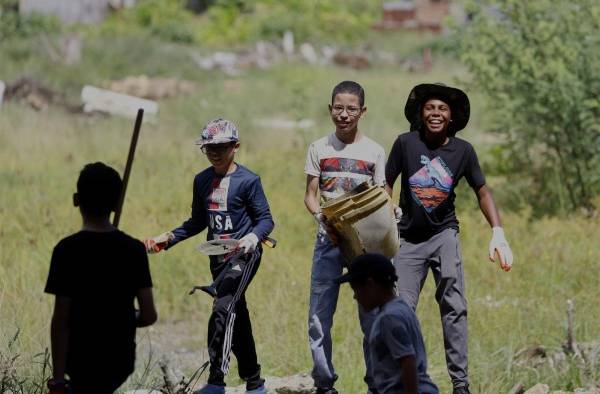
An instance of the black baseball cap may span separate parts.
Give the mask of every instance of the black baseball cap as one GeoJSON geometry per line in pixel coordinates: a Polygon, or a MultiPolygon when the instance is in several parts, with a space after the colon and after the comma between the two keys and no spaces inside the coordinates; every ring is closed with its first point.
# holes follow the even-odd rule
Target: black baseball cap
{"type": "Polygon", "coordinates": [[[374,279],[377,283],[393,284],[397,279],[395,269],[390,259],[379,253],[366,253],[355,258],[350,265],[347,273],[335,279],[335,282],[339,284],[349,282],[363,282],[370,278],[374,279]]]}

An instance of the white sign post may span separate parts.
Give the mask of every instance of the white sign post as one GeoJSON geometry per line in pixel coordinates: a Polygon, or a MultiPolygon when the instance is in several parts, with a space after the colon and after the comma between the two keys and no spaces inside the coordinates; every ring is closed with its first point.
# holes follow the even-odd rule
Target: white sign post
{"type": "Polygon", "coordinates": [[[4,92],[5,90],[5,84],[4,82],[0,80],[0,108],[2,105],[4,92]]]}

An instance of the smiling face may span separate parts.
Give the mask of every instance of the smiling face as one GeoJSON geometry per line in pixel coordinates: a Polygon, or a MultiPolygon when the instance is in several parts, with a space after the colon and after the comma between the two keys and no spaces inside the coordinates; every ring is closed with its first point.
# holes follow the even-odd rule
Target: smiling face
{"type": "Polygon", "coordinates": [[[211,164],[215,169],[216,172],[222,174],[226,174],[233,162],[236,153],[239,147],[239,142],[229,142],[231,143],[213,144],[207,144],[202,146],[202,150],[206,155],[211,164]]]}
{"type": "Polygon", "coordinates": [[[424,104],[421,113],[421,119],[423,124],[428,132],[434,134],[434,135],[447,134],[448,129],[451,119],[451,107],[445,102],[436,98],[429,98],[424,104]]]}
{"type": "Polygon", "coordinates": [[[360,99],[356,94],[350,93],[339,93],[334,96],[333,102],[329,106],[330,113],[332,120],[336,127],[336,134],[341,141],[345,142],[349,140],[352,141],[358,129],[358,123],[363,113],[366,112],[366,107],[361,107],[360,103],[360,99]]]}

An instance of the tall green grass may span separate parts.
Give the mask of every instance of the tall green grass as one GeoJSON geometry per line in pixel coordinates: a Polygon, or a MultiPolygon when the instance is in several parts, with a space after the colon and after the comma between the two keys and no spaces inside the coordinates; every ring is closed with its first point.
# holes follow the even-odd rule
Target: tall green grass
{"type": "MultiPolygon", "coordinates": [[[[431,74],[406,74],[392,68],[357,71],[340,68],[285,64],[266,71],[250,71],[237,79],[193,69],[183,57],[175,57],[179,63],[163,58],[175,73],[197,81],[201,87],[195,95],[162,101],[157,121],[143,125],[121,223],[122,230],[141,238],[169,230],[188,217],[193,176],[209,164],[193,142],[208,119],[223,116],[234,120],[240,128],[242,147],[236,159],[260,175],[277,225],[273,235],[280,242],[276,249],[265,251],[260,269],[247,294],[260,361],[265,375],[286,375],[311,370],[306,328],[312,248],[316,226],[303,206],[305,153],[309,142],[333,130],[326,108],[333,85],[344,79],[358,80],[366,89],[368,110],[360,129],[389,150],[396,135],[408,128],[402,111],[409,89],[423,81],[452,81],[463,74],[460,66],[450,61],[439,62],[431,74]],[[309,130],[269,130],[258,127],[256,120],[276,117],[315,120],[316,126],[309,130]]],[[[474,194],[461,184],[458,203],[469,310],[470,373],[474,393],[504,393],[518,380],[530,384],[539,380],[564,389],[598,381],[598,370],[588,374],[573,368],[563,374],[514,366],[513,355],[521,348],[535,343],[558,348],[565,337],[566,298],[574,298],[576,305],[576,336],[582,342],[600,338],[600,308],[596,302],[600,252],[597,220],[587,220],[574,213],[571,217],[531,220],[527,211],[502,212],[507,236],[515,254],[515,267],[508,275],[487,261],[487,247],[491,233],[476,206],[474,194]]],[[[78,230],[81,218],[70,202],[78,172],[85,163],[101,160],[123,172],[133,122],[115,117],[71,115],[56,107],[40,113],[10,101],[0,109],[0,223],[0,351],[8,355],[8,343],[18,329],[21,333],[11,351],[21,354],[18,372],[24,377],[37,372],[28,361],[48,347],[52,298],[43,293],[52,248],[59,239],[78,230]]],[[[161,325],[167,326],[173,322],[189,325],[198,354],[198,367],[205,360],[202,347],[212,300],[205,296],[187,296],[190,286],[209,281],[208,260],[193,249],[205,236],[200,235],[164,253],[151,256],[150,261],[161,325]]],[[[342,288],[335,318],[334,336],[334,361],[339,374],[339,389],[344,393],[364,392],[360,327],[350,288],[342,288]]],[[[439,314],[434,298],[434,287],[431,277],[425,285],[418,310],[428,352],[430,373],[444,393],[450,390],[445,364],[439,314]]],[[[468,129],[460,135],[474,143],[483,162],[490,144],[483,133],[487,117],[477,98],[483,92],[472,92],[473,118],[468,129]]],[[[135,65],[128,64],[119,72],[91,68],[88,73],[94,81],[136,72],[135,65]]],[[[57,87],[68,77],[69,69],[49,70],[33,69],[57,87]]],[[[83,81],[88,71],[76,68],[71,87],[74,91],[74,81],[83,81]]],[[[140,338],[152,337],[169,330],[139,330],[140,338]]],[[[15,76],[19,71],[3,60],[0,66],[15,76]]],[[[230,384],[239,384],[234,367],[228,378],[230,384]]],[[[150,55],[146,68],[159,61],[150,55]]],[[[497,179],[488,179],[491,185],[499,184],[497,179]]]]}

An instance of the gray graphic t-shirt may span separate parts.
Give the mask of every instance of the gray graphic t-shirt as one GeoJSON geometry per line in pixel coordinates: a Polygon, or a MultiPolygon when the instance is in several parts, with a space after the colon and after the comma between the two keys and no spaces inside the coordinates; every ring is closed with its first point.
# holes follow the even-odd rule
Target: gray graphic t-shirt
{"type": "Polygon", "coordinates": [[[427,374],[427,365],[425,348],[418,320],[413,310],[403,301],[398,297],[383,306],[374,321],[369,338],[370,357],[374,376],[375,386],[380,394],[400,394],[404,393],[400,360],[407,356],[414,356],[416,360],[417,372],[419,381],[418,388],[419,394],[438,394],[438,389],[427,374]]]}

